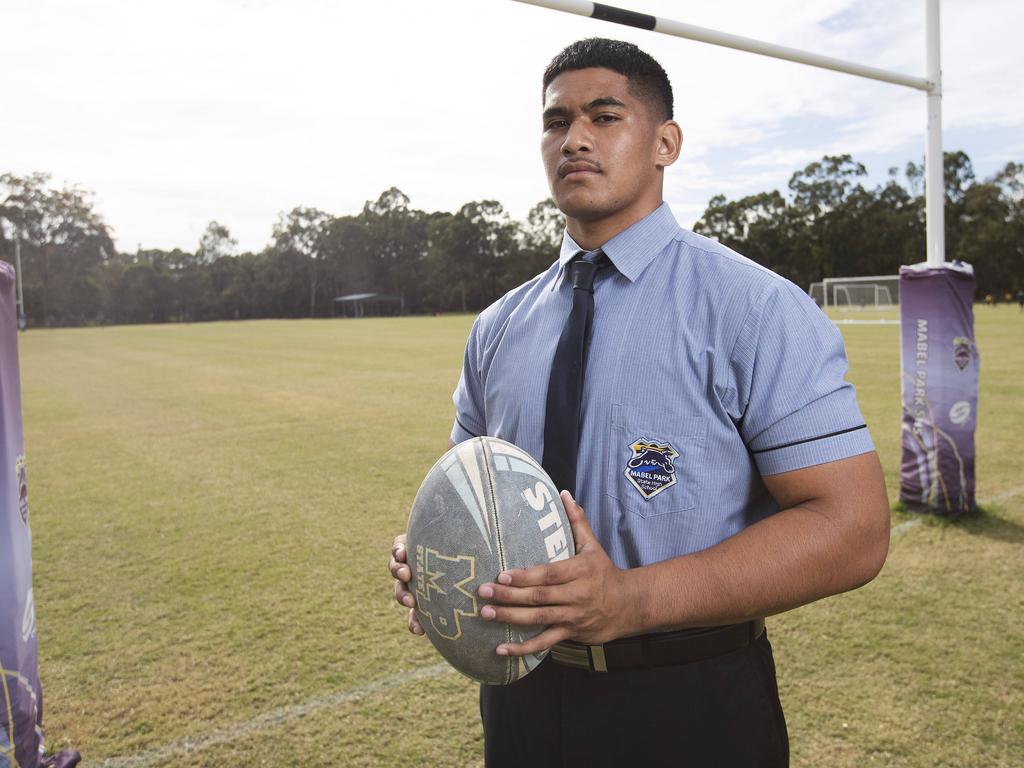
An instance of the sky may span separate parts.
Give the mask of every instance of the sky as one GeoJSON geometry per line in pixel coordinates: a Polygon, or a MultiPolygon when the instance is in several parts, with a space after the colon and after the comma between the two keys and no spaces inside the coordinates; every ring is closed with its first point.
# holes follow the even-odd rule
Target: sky
{"type": "MultiPolygon", "coordinates": [[[[684,142],[681,159],[667,172],[665,194],[682,226],[692,226],[716,193],[732,197],[785,187],[792,173],[826,154],[850,153],[869,168],[871,185],[885,181],[888,168],[923,159],[926,115],[923,92],[503,0],[175,0],[0,0],[0,173],[51,173],[54,183],[88,189],[122,252],[140,247],[193,250],[211,219],[227,225],[243,251],[264,248],[279,214],[303,205],[339,215],[359,213],[364,202],[397,185],[419,209],[454,211],[469,200],[496,199],[519,220],[548,193],[539,155],[542,71],[552,56],[575,39],[599,35],[633,41],[661,61],[672,81],[684,142]]],[[[968,152],[981,179],[1024,157],[1024,3],[1019,0],[942,0],[943,145],[968,152]]],[[[620,7],[923,77],[925,73],[925,0],[691,0],[621,0],[620,7]]]]}

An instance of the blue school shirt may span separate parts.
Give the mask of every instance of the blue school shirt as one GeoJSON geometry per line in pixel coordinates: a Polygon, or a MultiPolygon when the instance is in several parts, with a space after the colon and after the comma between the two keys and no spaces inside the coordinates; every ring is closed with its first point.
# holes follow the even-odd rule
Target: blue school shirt
{"type": "MultiPolygon", "coordinates": [[[[802,290],[783,278],[711,240],[679,227],[667,203],[601,246],[615,268],[602,270],[595,285],[595,314],[585,373],[576,495],[599,541],[619,568],[637,567],[708,548],[779,510],[761,477],[846,458],[874,450],[851,385],[844,380],[847,364],[841,333],[802,290]]],[[[504,296],[477,316],[468,339],[462,373],[454,395],[455,421],[451,435],[455,443],[482,434],[502,438],[542,460],[546,393],[555,347],[571,306],[571,284],[565,279],[567,263],[582,250],[565,232],[558,261],[540,275],[504,296]]]]}

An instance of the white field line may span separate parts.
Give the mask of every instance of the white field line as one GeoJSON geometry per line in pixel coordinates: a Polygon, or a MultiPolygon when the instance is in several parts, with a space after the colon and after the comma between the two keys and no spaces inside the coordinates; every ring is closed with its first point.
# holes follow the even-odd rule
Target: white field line
{"type": "MultiPolygon", "coordinates": [[[[1024,495],[1024,485],[984,499],[981,503],[982,505],[1001,502],[1024,495]]],[[[917,517],[899,524],[892,528],[891,533],[891,538],[896,538],[911,529],[920,525],[923,518],[917,517]]]]}
{"type": "Polygon", "coordinates": [[[232,742],[265,730],[311,715],[355,702],[372,695],[390,690],[418,680],[436,677],[454,671],[446,662],[432,666],[413,670],[346,690],[324,695],[305,702],[286,706],[261,714],[248,721],[215,729],[193,736],[186,737],[162,746],[127,756],[105,758],[96,762],[97,768],[146,768],[176,758],[182,758],[211,747],[232,742]]]}
{"type": "MultiPolygon", "coordinates": [[[[265,713],[245,722],[212,730],[192,737],[186,737],[166,745],[128,756],[104,758],[96,763],[97,768],[146,768],[173,758],[186,756],[211,747],[231,742],[309,715],[355,702],[374,694],[387,691],[418,680],[440,676],[454,670],[447,664],[444,663],[406,672],[385,679],[315,698],[303,703],[285,706],[265,713]]],[[[994,503],[1024,495],[1024,485],[986,499],[984,503],[994,503]]],[[[922,518],[913,518],[897,525],[891,531],[891,537],[895,538],[922,523],[922,518]]]]}
{"type": "Polygon", "coordinates": [[[881,325],[900,326],[900,320],[894,320],[878,319],[874,320],[854,319],[835,319],[832,323],[839,325],[881,325]]]}
{"type": "Polygon", "coordinates": [[[985,499],[983,504],[994,503],[998,503],[1013,498],[1024,495],[1024,485],[1016,488],[1008,490],[994,496],[985,499]]]}
{"type": "Polygon", "coordinates": [[[901,535],[910,529],[920,525],[923,520],[920,518],[913,518],[897,525],[891,529],[891,539],[901,535]]]}

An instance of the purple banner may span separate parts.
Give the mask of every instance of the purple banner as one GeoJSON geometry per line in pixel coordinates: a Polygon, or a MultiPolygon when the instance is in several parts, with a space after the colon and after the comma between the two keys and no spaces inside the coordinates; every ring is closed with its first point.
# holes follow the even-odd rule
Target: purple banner
{"type": "Polygon", "coordinates": [[[23,444],[17,340],[17,324],[14,268],[0,260],[0,768],[35,768],[40,764],[42,745],[41,718],[42,714],[41,691],[38,676],[37,643],[31,575],[31,540],[27,475],[23,444]]]}
{"type": "Polygon", "coordinates": [[[974,338],[973,301],[976,283],[971,266],[959,262],[935,268],[919,265],[900,269],[899,295],[901,328],[902,408],[902,452],[900,476],[900,499],[909,509],[953,516],[975,511],[975,432],[978,395],[979,357],[974,338]]]}

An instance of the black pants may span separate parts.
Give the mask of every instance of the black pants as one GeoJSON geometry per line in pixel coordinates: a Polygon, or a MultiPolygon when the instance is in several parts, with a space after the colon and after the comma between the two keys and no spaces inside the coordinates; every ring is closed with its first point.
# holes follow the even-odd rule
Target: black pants
{"type": "Polygon", "coordinates": [[[788,735],[778,694],[772,650],[765,633],[752,646],[708,660],[677,666],[598,673],[558,665],[548,659],[524,679],[508,686],[482,686],[480,699],[487,768],[555,768],[617,766],[669,766],[743,768],[775,768],[789,766],[788,735]]]}

